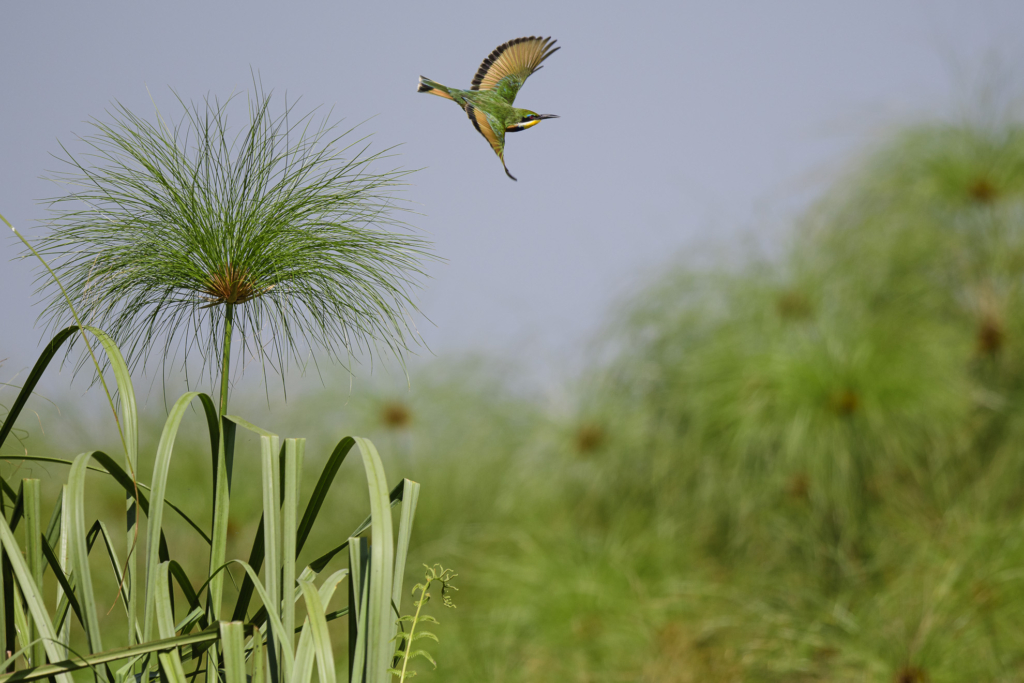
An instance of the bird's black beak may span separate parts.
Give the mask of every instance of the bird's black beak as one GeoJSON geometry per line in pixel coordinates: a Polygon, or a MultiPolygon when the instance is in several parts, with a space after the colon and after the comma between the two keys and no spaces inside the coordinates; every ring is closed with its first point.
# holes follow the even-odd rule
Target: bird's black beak
{"type": "Polygon", "coordinates": [[[558,115],[544,114],[540,115],[539,116],[539,120],[548,119],[560,118],[558,115]]]}

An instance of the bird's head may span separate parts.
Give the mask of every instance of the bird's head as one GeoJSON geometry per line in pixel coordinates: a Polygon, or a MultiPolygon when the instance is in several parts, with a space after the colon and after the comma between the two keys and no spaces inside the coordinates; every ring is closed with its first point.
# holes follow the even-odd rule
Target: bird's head
{"type": "Polygon", "coordinates": [[[546,114],[538,114],[532,111],[520,109],[516,111],[519,116],[518,121],[507,127],[505,132],[516,132],[524,130],[533,126],[545,119],[560,118],[556,115],[546,114]]]}

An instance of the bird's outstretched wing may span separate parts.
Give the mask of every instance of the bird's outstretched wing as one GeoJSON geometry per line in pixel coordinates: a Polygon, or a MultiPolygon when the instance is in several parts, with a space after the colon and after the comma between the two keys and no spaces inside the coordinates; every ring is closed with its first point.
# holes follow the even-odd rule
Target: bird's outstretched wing
{"type": "Polygon", "coordinates": [[[507,42],[497,47],[482,63],[472,81],[471,90],[493,90],[511,105],[526,79],[541,67],[542,62],[560,48],[554,47],[555,41],[550,38],[534,37],[522,37],[507,42]]]}
{"type": "Polygon", "coordinates": [[[505,135],[504,130],[496,131],[489,118],[486,113],[475,107],[471,104],[467,103],[465,107],[466,113],[476,129],[488,142],[501,161],[507,175],[513,180],[517,180],[508,170],[503,158],[504,139],[505,135]]]}

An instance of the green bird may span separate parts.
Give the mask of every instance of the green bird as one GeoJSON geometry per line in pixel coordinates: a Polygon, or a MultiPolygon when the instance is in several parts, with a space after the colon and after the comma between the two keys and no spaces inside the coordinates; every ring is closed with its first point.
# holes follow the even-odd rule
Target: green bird
{"type": "Polygon", "coordinates": [[[541,68],[541,63],[559,49],[551,38],[521,37],[507,42],[499,46],[484,59],[472,81],[470,91],[450,88],[422,76],[419,80],[418,91],[433,94],[453,101],[465,111],[476,129],[487,141],[500,159],[509,178],[517,180],[509,171],[503,157],[506,133],[517,132],[532,127],[542,120],[559,117],[551,114],[541,114],[512,106],[517,94],[529,76],[541,68]]]}

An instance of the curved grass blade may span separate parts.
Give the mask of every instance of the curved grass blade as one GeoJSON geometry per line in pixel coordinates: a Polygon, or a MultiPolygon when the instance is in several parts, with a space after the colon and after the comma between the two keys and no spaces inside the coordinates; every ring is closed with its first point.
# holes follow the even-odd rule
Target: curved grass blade
{"type": "MultiPolygon", "coordinates": [[[[201,604],[198,596],[184,570],[178,562],[172,560],[168,563],[170,575],[177,583],[190,607],[191,610],[201,609],[201,604]]],[[[207,627],[205,614],[198,621],[201,631],[207,627]]]]}
{"type": "Polygon", "coordinates": [[[168,474],[175,441],[181,421],[188,406],[194,399],[199,398],[207,415],[217,413],[211,398],[205,394],[198,392],[187,392],[176,401],[169,412],[156,453],[152,478],[152,496],[149,507],[147,529],[147,601],[143,626],[143,640],[147,641],[151,637],[155,612],[152,604],[160,561],[160,545],[155,539],[162,539],[162,521],[168,474]]]}
{"type": "MultiPolygon", "coordinates": [[[[307,611],[307,620],[303,630],[308,626],[310,630],[313,651],[315,652],[320,681],[324,683],[335,683],[336,675],[333,654],[325,614],[325,602],[321,595],[310,581],[302,579],[299,583],[305,602],[307,611]]],[[[334,582],[335,586],[345,577],[341,576],[334,582]]],[[[298,681],[295,683],[308,683],[305,681],[298,681]]],[[[333,587],[329,592],[333,594],[333,587]]]]}
{"type": "Polygon", "coordinates": [[[348,622],[349,648],[349,683],[363,683],[366,679],[367,647],[367,615],[369,572],[368,539],[350,537],[348,542],[350,571],[349,594],[349,618],[348,622]]]}
{"type": "MultiPolygon", "coordinates": [[[[282,609],[281,594],[281,571],[282,565],[281,546],[280,495],[280,464],[279,441],[277,435],[265,436],[261,437],[261,450],[264,528],[265,564],[264,578],[266,593],[264,604],[270,617],[278,616],[282,609]]],[[[285,671],[282,667],[281,655],[283,651],[292,651],[293,632],[283,627],[283,621],[281,632],[268,632],[268,655],[272,664],[271,681],[277,681],[284,677],[285,671]]],[[[290,676],[291,667],[287,671],[290,676]]]]}
{"type": "MultiPolygon", "coordinates": [[[[24,489],[25,545],[26,560],[36,586],[41,594],[43,589],[43,569],[45,565],[45,560],[41,544],[43,540],[41,518],[40,483],[39,479],[24,479],[23,483],[24,489]]],[[[27,641],[33,643],[30,649],[30,661],[32,666],[37,666],[43,664],[45,660],[45,651],[34,626],[30,622],[26,637],[27,641]]]]}
{"type": "MultiPolygon", "coordinates": [[[[96,327],[74,325],[59,331],[47,345],[34,366],[0,429],[0,447],[5,442],[21,412],[43,374],[61,346],[78,331],[91,333],[101,344],[107,356],[110,367],[115,376],[122,417],[117,426],[124,450],[128,469],[134,474],[137,470],[138,435],[137,418],[137,409],[129,371],[121,353],[110,337],[96,327]]],[[[137,594],[136,562],[134,553],[130,553],[127,568],[129,575],[128,593],[130,597],[129,616],[129,634],[134,633],[135,611],[134,599],[137,594]]],[[[137,518],[133,501],[130,497],[127,503],[127,547],[132,547],[137,537],[137,518]]]]}
{"type": "MultiPolygon", "coordinates": [[[[345,437],[335,447],[324,467],[306,507],[296,533],[296,557],[301,552],[321,509],[339,468],[355,443],[353,437],[345,437]]],[[[232,617],[235,620],[244,620],[252,596],[253,588],[247,575],[243,581],[232,617]]],[[[263,520],[261,516],[248,561],[258,572],[261,568],[264,557],[263,534],[263,520]]],[[[334,555],[347,547],[347,541],[328,555],[314,571],[319,572],[334,555]]],[[[253,621],[258,624],[262,624],[262,618],[259,611],[253,621]]]]}
{"type": "Polygon", "coordinates": [[[281,598],[282,620],[285,630],[289,635],[283,646],[294,649],[296,586],[296,539],[298,498],[301,484],[301,474],[305,443],[305,439],[290,438],[285,440],[284,459],[281,465],[281,485],[282,491],[281,514],[281,598]]]}
{"type": "MultiPolygon", "coordinates": [[[[83,623],[83,618],[72,584],[66,576],[60,561],[45,538],[42,547],[43,553],[59,584],[57,613],[55,615],[55,630],[63,635],[65,615],[68,607],[74,612],[80,623],[83,623]]],[[[61,641],[66,642],[62,636],[61,641]]]]}
{"type": "MultiPolygon", "coordinates": [[[[371,527],[372,515],[368,515],[360,525],[350,533],[350,538],[338,546],[328,551],[314,560],[310,562],[308,566],[314,571],[318,573],[322,571],[330,561],[334,557],[349,546],[349,542],[353,537],[357,537],[371,527]]],[[[403,500],[404,492],[405,480],[402,480],[391,492],[389,496],[389,506],[393,507],[403,500]]]]}
{"type": "Polygon", "coordinates": [[[361,453],[366,474],[370,502],[371,518],[370,574],[367,613],[367,683],[388,683],[390,676],[388,672],[393,651],[391,641],[392,620],[391,613],[394,561],[394,542],[388,490],[383,465],[372,442],[362,437],[356,437],[355,441],[361,453]]]}
{"type": "MultiPolygon", "coordinates": [[[[169,562],[163,562],[159,565],[157,574],[158,580],[151,588],[151,592],[155,593],[153,600],[155,608],[158,631],[161,638],[167,639],[175,637],[174,626],[173,606],[171,605],[169,571],[169,562]]],[[[172,683],[187,683],[178,648],[158,653],[158,659],[164,679],[172,683]]]]}
{"type": "MultiPolygon", "coordinates": [[[[243,580],[231,620],[240,621],[245,620],[254,587],[247,573],[243,580]]],[[[262,567],[264,556],[264,518],[261,512],[260,520],[254,538],[248,561],[249,565],[259,571],[262,567]]],[[[254,623],[262,624],[262,620],[253,619],[254,623]]]]}
{"type": "MultiPolygon", "coordinates": [[[[391,601],[392,608],[395,619],[391,619],[391,629],[389,641],[393,641],[397,634],[398,628],[397,618],[401,616],[401,603],[404,591],[404,577],[413,525],[420,489],[419,483],[406,479],[402,483],[402,507],[396,548],[391,601]]],[[[392,662],[392,667],[396,665],[397,659],[392,662]]]]}
{"type": "Polygon", "coordinates": [[[351,437],[344,437],[335,447],[328,459],[323,469],[308,503],[298,527],[297,536],[296,553],[301,552],[338,471],[350,451],[355,444],[355,440],[351,437]]]}
{"type": "Polygon", "coordinates": [[[18,395],[11,406],[4,422],[0,427],[0,447],[5,442],[22,410],[30,397],[39,380],[63,343],[80,329],[76,326],[71,326],[60,331],[50,340],[26,379],[18,395]]]}
{"type": "MultiPolygon", "coordinates": [[[[266,514],[264,511],[249,559],[250,565],[258,572],[261,568],[265,558],[266,528],[266,514]]],[[[243,620],[250,603],[253,587],[247,574],[243,581],[232,615],[232,620],[243,620]]],[[[247,421],[240,417],[232,415],[224,415],[226,433],[228,424],[237,425],[249,430],[263,438],[279,439],[278,436],[247,421]]],[[[226,545],[227,515],[226,504],[221,511],[217,510],[215,501],[214,539],[224,538],[223,542],[214,545],[222,549],[226,545]]],[[[220,554],[219,563],[214,564],[214,554],[211,552],[211,576],[218,577],[217,583],[211,585],[211,594],[215,594],[217,603],[219,606],[223,578],[213,571],[214,567],[219,567],[224,561],[224,555],[220,554]]],[[[220,495],[219,487],[216,495],[220,495]]]]}
{"type": "MultiPolygon", "coordinates": [[[[6,520],[0,514],[0,544],[6,552],[14,575],[22,589],[22,595],[34,621],[36,627],[41,636],[47,657],[54,662],[61,660],[61,653],[57,636],[49,619],[41,594],[32,583],[32,578],[27,564],[22,556],[16,540],[6,520]]],[[[60,683],[74,683],[71,678],[65,671],[54,675],[60,683]]]]}
{"type": "MultiPolygon", "coordinates": [[[[293,674],[292,683],[307,683],[311,680],[313,664],[316,658],[312,629],[307,616],[302,628],[295,658],[295,670],[293,674]]],[[[318,593],[322,611],[329,605],[339,583],[347,577],[349,572],[346,568],[337,571],[325,580],[319,589],[318,593]]],[[[312,583],[309,578],[314,574],[307,569],[298,580],[300,584],[304,582],[312,583]]],[[[331,615],[325,615],[324,623],[331,621],[331,615]]],[[[347,608],[342,611],[347,613],[347,608]]],[[[333,662],[333,651],[331,657],[333,662]]]]}
{"type": "MultiPolygon", "coordinates": [[[[264,604],[272,604],[268,594],[252,567],[243,561],[235,559],[228,562],[240,565],[252,579],[255,590],[264,604]]],[[[279,616],[272,610],[268,610],[269,626],[277,642],[285,642],[285,631],[279,616]]],[[[294,665],[293,651],[289,648],[282,648],[282,667],[289,677],[294,665]]],[[[273,667],[270,668],[273,677],[278,676],[273,667]]]]}
{"type": "Polygon", "coordinates": [[[168,650],[203,644],[208,644],[219,640],[220,636],[218,630],[210,629],[199,633],[157,640],[134,646],[114,649],[106,652],[85,656],[74,655],[64,660],[56,659],[57,663],[0,676],[0,683],[46,679],[56,677],[63,683],[75,683],[73,679],[69,676],[69,672],[88,668],[94,668],[114,662],[143,656],[168,650]]]}
{"type": "MultiPolygon", "coordinates": [[[[109,475],[130,494],[134,497],[135,493],[132,479],[125,470],[118,465],[110,456],[101,451],[93,451],[93,458],[101,464],[102,468],[89,465],[90,471],[109,475]]],[[[22,461],[61,464],[70,466],[73,461],[54,457],[23,455],[0,455],[0,461],[22,461]]],[[[211,545],[211,540],[204,530],[179,507],[171,501],[165,499],[164,503],[178,514],[201,538],[207,545],[211,545]]],[[[150,490],[149,486],[139,483],[138,501],[142,512],[148,516],[149,502],[142,490],[150,490]]],[[[10,497],[15,498],[16,494],[11,490],[10,497]]],[[[0,480],[5,487],[7,483],[0,480]]]]}
{"type": "MultiPolygon", "coordinates": [[[[57,540],[57,551],[55,559],[54,572],[59,583],[66,571],[70,567],[68,555],[68,540],[69,518],[67,504],[67,484],[61,486],[61,494],[59,503],[60,515],[58,524],[59,528],[59,534],[57,540]]],[[[70,603],[74,591],[69,591],[69,582],[62,582],[57,593],[57,606],[59,610],[62,603],[70,603]]],[[[56,629],[64,648],[65,655],[69,654],[70,638],[70,624],[66,623],[56,629]]],[[[76,613],[81,623],[80,609],[76,609],[76,613]]],[[[77,608],[77,598],[73,604],[77,608]]]]}
{"type": "Polygon", "coordinates": [[[69,523],[69,555],[76,584],[76,593],[80,603],[84,629],[87,637],[90,653],[102,652],[103,648],[89,561],[84,507],[85,499],[85,476],[92,453],[83,453],[76,457],[69,474],[68,483],[69,523]]]}

